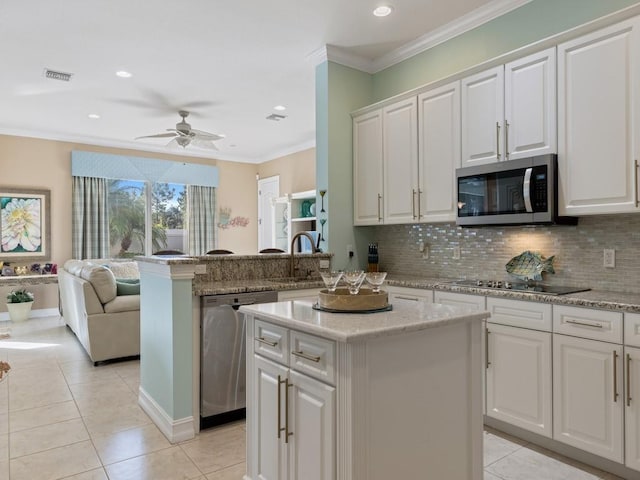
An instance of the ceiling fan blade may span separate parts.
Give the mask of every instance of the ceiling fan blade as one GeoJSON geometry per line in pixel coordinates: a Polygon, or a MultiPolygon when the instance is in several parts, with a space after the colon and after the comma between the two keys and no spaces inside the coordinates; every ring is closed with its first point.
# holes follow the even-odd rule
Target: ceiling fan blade
{"type": "Polygon", "coordinates": [[[222,139],[224,137],[220,135],[207,132],[195,129],[191,129],[191,132],[196,134],[200,138],[213,141],[222,139]]]}
{"type": "Polygon", "coordinates": [[[135,138],[136,140],[146,138],[165,138],[176,137],[176,134],[174,133],[161,133],[163,134],[159,134],[144,136],[137,137],[135,138]]]}

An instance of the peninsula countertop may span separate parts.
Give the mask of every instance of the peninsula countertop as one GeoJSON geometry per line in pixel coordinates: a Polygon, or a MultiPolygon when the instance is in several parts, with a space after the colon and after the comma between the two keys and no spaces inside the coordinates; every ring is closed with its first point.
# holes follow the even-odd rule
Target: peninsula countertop
{"type": "Polygon", "coordinates": [[[308,300],[293,300],[282,302],[260,304],[240,307],[241,312],[253,315],[279,325],[341,342],[352,343],[379,337],[413,332],[468,321],[481,321],[489,316],[489,312],[475,310],[471,308],[402,300],[395,301],[392,306],[392,310],[374,313],[331,313],[313,309],[313,302],[308,300]]]}

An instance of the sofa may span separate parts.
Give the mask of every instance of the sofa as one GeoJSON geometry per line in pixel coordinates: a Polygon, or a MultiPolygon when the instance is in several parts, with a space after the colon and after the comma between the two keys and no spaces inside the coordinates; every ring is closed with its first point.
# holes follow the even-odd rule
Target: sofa
{"type": "Polygon", "coordinates": [[[136,290],[135,280],[140,281],[136,262],[130,261],[126,262],[109,260],[68,260],[57,274],[60,292],[61,311],[66,324],[74,333],[95,365],[99,362],[127,357],[140,355],[140,306],[139,283],[136,290]]]}

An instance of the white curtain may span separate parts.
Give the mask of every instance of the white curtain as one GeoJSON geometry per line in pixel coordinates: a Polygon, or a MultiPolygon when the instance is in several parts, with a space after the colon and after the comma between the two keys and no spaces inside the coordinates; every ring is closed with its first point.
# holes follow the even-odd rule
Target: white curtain
{"type": "Polygon", "coordinates": [[[204,255],[208,251],[216,248],[216,218],[215,214],[216,206],[216,189],[212,187],[189,185],[187,187],[187,194],[189,225],[189,255],[204,255]]]}

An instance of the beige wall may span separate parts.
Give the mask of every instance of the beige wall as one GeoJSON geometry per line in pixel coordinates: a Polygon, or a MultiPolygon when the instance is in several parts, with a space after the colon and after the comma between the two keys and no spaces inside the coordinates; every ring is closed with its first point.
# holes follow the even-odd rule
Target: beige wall
{"type": "Polygon", "coordinates": [[[316,189],[316,150],[313,148],[262,163],[258,167],[258,173],[261,178],[265,178],[279,175],[280,195],[282,195],[311,190],[316,189]]]}
{"type": "Polygon", "coordinates": [[[94,146],[85,144],[0,135],[0,186],[45,189],[51,190],[51,262],[62,264],[71,257],[71,150],[81,150],[162,159],[219,166],[220,187],[218,193],[218,206],[228,206],[232,208],[232,215],[250,218],[248,227],[238,227],[220,230],[219,243],[220,247],[229,247],[239,253],[255,253],[257,246],[257,194],[256,181],[257,165],[132,150],[94,146]]]}

